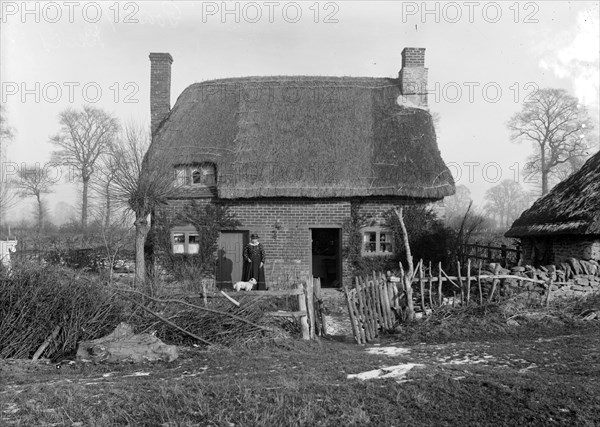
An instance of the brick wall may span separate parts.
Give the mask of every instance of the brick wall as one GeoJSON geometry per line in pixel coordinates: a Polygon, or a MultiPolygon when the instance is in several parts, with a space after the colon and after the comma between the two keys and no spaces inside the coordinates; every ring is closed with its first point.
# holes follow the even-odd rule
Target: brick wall
{"type": "Polygon", "coordinates": [[[589,259],[600,260],[600,239],[585,238],[577,237],[562,237],[553,239],[552,244],[552,248],[553,262],[563,262],[570,258],[589,260],[589,259]]]}
{"type": "Polygon", "coordinates": [[[425,48],[410,48],[408,47],[403,49],[401,54],[402,56],[402,67],[424,67],[425,48]]]}
{"type": "MultiPolygon", "coordinates": [[[[543,239],[550,242],[550,263],[560,263],[572,258],[587,260],[593,259],[600,262],[600,239],[580,236],[555,236],[553,237],[538,238],[538,240],[543,239]]],[[[534,264],[533,254],[534,238],[522,238],[523,259],[524,264],[534,264]]]]}
{"type": "MultiPolygon", "coordinates": [[[[261,242],[264,246],[266,259],[265,272],[267,283],[270,288],[276,289],[289,278],[309,276],[312,257],[312,227],[342,228],[342,247],[347,246],[348,236],[347,231],[343,229],[344,222],[350,218],[351,203],[359,204],[359,213],[373,217],[373,224],[382,224],[384,212],[395,206],[414,204],[414,201],[402,201],[398,199],[384,198],[377,200],[322,199],[315,201],[303,199],[233,200],[221,200],[228,207],[242,224],[238,229],[259,234],[261,242]]],[[[191,200],[171,200],[165,210],[171,219],[176,212],[182,212],[191,200]]],[[[345,280],[350,280],[350,268],[343,259],[342,264],[342,275],[345,280]]],[[[197,199],[196,203],[210,203],[210,199],[197,199]]]]}
{"type": "Polygon", "coordinates": [[[527,238],[523,238],[522,240],[521,238],[522,258],[522,263],[528,265],[532,265],[533,263],[533,243],[532,239],[527,238]]]}
{"type": "Polygon", "coordinates": [[[408,103],[416,106],[427,107],[428,103],[427,95],[428,69],[424,67],[425,48],[405,48],[402,52],[402,67],[399,73],[400,87],[402,95],[401,102],[404,104],[408,103]]]}

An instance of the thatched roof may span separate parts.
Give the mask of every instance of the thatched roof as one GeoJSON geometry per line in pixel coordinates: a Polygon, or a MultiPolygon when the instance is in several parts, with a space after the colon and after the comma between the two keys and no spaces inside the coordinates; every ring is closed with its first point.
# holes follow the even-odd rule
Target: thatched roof
{"type": "Polygon", "coordinates": [[[574,234],[579,235],[600,235],[600,152],[589,159],[580,170],[561,182],[543,197],[539,199],[515,221],[511,228],[504,236],[510,237],[520,237],[542,235],[574,234]]]}
{"type": "Polygon", "coordinates": [[[398,80],[385,78],[305,77],[251,77],[216,80],[193,84],[183,91],[170,113],[158,129],[151,148],[151,161],[169,161],[172,165],[211,162],[217,166],[217,191],[220,198],[291,197],[312,197],[395,196],[439,199],[454,193],[454,181],[440,155],[431,116],[426,110],[398,105],[397,100],[400,94],[398,80]]]}

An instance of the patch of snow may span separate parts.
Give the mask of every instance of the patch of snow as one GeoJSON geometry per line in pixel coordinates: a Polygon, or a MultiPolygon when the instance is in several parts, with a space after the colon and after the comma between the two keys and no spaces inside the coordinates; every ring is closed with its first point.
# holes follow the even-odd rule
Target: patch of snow
{"type": "Polygon", "coordinates": [[[366,352],[370,354],[391,356],[389,357],[397,356],[403,354],[409,353],[411,351],[406,348],[395,347],[391,347],[367,348],[366,352]]]}
{"type": "Polygon", "coordinates": [[[470,358],[469,356],[465,356],[461,359],[457,359],[446,361],[440,364],[447,365],[454,364],[458,365],[463,364],[473,364],[486,363],[489,361],[493,361],[494,359],[492,356],[488,355],[483,355],[482,358],[478,358],[476,355],[475,358],[470,358]]]}
{"type": "Polygon", "coordinates": [[[381,379],[392,378],[398,381],[402,380],[411,369],[415,367],[421,367],[425,365],[419,364],[407,363],[409,364],[405,364],[387,367],[382,367],[382,368],[357,374],[349,374],[346,379],[357,379],[363,381],[373,379],[381,379]]]}

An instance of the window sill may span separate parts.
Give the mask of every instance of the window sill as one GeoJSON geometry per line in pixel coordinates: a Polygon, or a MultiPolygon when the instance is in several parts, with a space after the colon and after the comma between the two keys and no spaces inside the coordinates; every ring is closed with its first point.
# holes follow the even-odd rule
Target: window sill
{"type": "Polygon", "coordinates": [[[396,253],[384,252],[370,252],[372,253],[367,252],[363,252],[362,251],[361,256],[366,257],[379,257],[377,256],[385,257],[392,257],[396,255],[396,253]]]}

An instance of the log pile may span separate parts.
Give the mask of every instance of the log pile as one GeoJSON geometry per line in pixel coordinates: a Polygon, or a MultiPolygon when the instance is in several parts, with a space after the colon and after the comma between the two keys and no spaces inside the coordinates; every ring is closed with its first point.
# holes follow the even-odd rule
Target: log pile
{"type": "Polygon", "coordinates": [[[77,351],[77,359],[81,361],[102,362],[121,362],[126,361],[135,363],[162,360],[171,362],[177,358],[178,354],[176,346],[164,344],[161,340],[150,334],[134,334],[131,326],[122,322],[112,333],[104,337],[94,340],[80,342],[77,351]]]}

